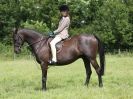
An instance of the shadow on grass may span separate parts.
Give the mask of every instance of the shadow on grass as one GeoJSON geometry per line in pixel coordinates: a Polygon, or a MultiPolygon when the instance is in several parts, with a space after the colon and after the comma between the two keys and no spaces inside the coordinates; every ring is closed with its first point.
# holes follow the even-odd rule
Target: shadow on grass
{"type": "MultiPolygon", "coordinates": [[[[61,86],[61,84],[53,83],[50,85],[51,84],[47,84],[47,90],[56,89],[65,88],[65,85],[62,84],[61,86]]],[[[37,86],[33,89],[37,91],[42,91],[42,87],[38,86],[37,86]]]]}

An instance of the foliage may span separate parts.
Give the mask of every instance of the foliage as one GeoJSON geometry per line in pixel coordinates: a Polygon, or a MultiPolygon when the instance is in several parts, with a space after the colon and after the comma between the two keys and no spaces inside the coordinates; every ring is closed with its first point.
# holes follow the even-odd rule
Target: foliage
{"type": "MultiPolygon", "coordinates": [[[[72,35],[83,33],[93,34],[98,35],[100,39],[104,42],[107,49],[113,48],[118,49],[122,49],[124,48],[129,49],[133,49],[133,1],[131,0],[67,0],[67,4],[69,5],[70,9],[71,24],[70,33],[72,35]]],[[[48,31],[52,31],[56,29],[57,28],[60,17],[58,9],[58,6],[62,4],[66,3],[66,0],[0,0],[0,42],[5,44],[7,45],[11,45],[12,38],[12,34],[11,32],[14,27],[24,27],[34,29],[42,33],[47,33],[48,31]]]]}
{"type": "Polygon", "coordinates": [[[30,22],[28,21],[24,22],[22,25],[24,28],[33,29],[39,32],[44,32],[42,33],[46,34],[50,31],[46,24],[47,23],[44,23],[41,21],[42,22],[36,21],[31,20],[30,22]]]}

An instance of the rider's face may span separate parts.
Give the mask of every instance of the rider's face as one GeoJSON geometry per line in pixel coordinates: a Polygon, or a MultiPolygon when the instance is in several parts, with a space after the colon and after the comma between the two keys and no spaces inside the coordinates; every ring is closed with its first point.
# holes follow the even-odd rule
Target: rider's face
{"type": "Polygon", "coordinates": [[[62,11],[60,12],[63,17],[69,16],[68,15],[68,11],[62,11]]]}

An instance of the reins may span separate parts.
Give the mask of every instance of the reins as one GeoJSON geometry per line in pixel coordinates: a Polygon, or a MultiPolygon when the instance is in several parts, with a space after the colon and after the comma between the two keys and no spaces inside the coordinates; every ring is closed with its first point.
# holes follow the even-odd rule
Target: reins
{"type": "Polygon", "coordinates": [[[37,43],[38,43],[44,39],[44,37],[41,37],[41,40],[39,40],[35,42],[32,42],[34,43],[27,45],[30,46],[31,46],[37,43]]]}

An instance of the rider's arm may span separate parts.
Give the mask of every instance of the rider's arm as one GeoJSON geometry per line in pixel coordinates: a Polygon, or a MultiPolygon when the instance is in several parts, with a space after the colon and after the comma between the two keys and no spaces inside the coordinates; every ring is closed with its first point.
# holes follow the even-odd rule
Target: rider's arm
{"type": "Polygon", "coordinates": [[[63,18],[61,25],[59,26],[57,30],[54,31],[54,34],[58,34],[59,33],[65,29],[65,27],[69,27],[70,21],[69,17],[65,17],[67,18],[63,18]]]}

